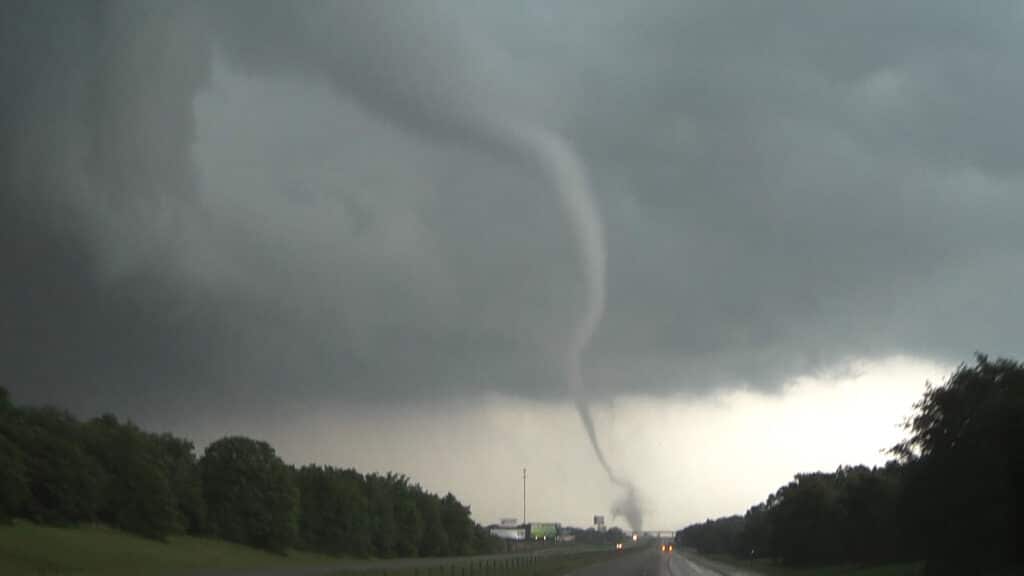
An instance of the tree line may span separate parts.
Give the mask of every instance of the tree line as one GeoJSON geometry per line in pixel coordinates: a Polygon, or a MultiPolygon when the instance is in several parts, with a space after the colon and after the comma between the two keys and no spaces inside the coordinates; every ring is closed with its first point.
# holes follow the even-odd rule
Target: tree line
{"type": "Polygon", "coordinates": [[[925,574],[977,574],[1024,568],[1024,435],[1024,366],[1014,361],[977,355],[975,365],[962,365],[939,387],[929,385],[906,424],[908,438],[888,451],[895,458],[882,467],[842,467],[835,471],[801,474],[743,514],[693,524],[676,533],[676,542],[704,553],[773,559],[792,565],[925,561],[925,574]]]}
{"type": "Polygon", "coordinates": [[[361,474],[355,470],[315,465],[296,467],[285,464],[268,443],[240,436],[222,438],[210,444],[198,458],[192,442],[169,434],[154,434],[108,414],[84,422],[54,407],[14,407],[6,390],[0,386],[0,521],[16,518],[57,525],[100,522],[156,540],[177,534],[210,536],[278,552],[295,548],[335,555],[390,557],[464,555],[497,551],[499,543],[471,519],[470,509],[449,493],[442,497],[428,492],[402,474],[361,474]]]}

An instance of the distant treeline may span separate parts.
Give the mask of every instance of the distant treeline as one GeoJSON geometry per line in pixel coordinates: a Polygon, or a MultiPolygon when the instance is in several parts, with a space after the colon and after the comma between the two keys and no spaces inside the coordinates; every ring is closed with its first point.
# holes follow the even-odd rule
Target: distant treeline
{"type": "Polygon", "coordinates": [[[449,493],[443,497],[427,492],[401,475],[363,475],[354,470],[311,465],[298,468],[284,464],[268,443],[243,437],[226,437],[210,444],[198,459],[191,441],[168,434],[154,434],[108,415],[81,423],[65,411],[47,407],[14,407],[6,390],[0,387],[0,521],[19,517],[42,523],[64,525],[98,521],[154,539],[182,533],[216,537],[278,552],[291,547],[330,554],[380,557],[464,555],[494,551],[500,544],[470,518],[470,509],[449,493]]]}
{"type": "Polygon", "coordinates": [[[772,559],[795,565],[820,565],[842,563],[872,563],[925,560],[926,574],[982,574],[1024,565],[1024,366],[1006,359],[992,361],[979,354],[974,366],[961,365],[940,388],[929,386],[906,425],[910,437],[890,450],[895,459],[881,468],[843,467],[832,473],[802,474],[741,516],[732,516],[689,526],[676,534],[677,543],[706,553],[772,559]]]}

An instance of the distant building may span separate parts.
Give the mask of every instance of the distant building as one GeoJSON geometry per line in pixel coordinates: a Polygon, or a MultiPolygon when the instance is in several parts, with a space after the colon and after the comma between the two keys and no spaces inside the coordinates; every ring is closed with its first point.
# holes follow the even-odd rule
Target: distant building
{"type": "Polygon", "coordinates": [[[500,526],[506,528],[513,528],[518,526],[518,522],[517,518],[502,518],[499,522],[500,526]]]}
{"type": "Polygon", "coordinates": [[[490,527],[490,534],[504,540],[522,541],[527,539],[527,530],[524,528],[519,528],[497,527],[490,527]]]}

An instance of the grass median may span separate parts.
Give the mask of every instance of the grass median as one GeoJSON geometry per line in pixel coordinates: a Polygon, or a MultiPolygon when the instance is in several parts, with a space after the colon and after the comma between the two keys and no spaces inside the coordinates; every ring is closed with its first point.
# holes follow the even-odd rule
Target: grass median
{"type": "Polygon", "coordinates": [[[171,537],[165,542],[151,540],[102,526],[93,525],[68,528],[39,525],[22,521],[9,525],[0,525],[0,574],[7,576],[42,576],[86,575],[135,576],[142,574],[186,574],[197,569],[227,569],[287,565],[303,565],[339,561],[332,557],[292,551],[286,557],[219,540],[181,536],[171,537]]]}
{"type": "Polygon", "coordinates": [[[216,539],[174,536],[163,542],[148,539],[99,525],[85,525],[77,527],[54,527],[22,521],[0,525],[0,573],[4,576],[94,576],[180,575],[200,571],[243,571],[250,568],[299,567],[321,564],[352,563],[353,567],[337,573],[349,576],[561,576],[581,567],[610,560],[625,553],[604,549],[542,550],[532,554],[504,555],[485,557],[389,560],[380,561],[381,568],[375,566],[376,561],[347,559],[296,551],[280,555],[216,539]]]}
{"type": "Polygon", "coordinates": [[[438,563],[426,566],[379,569],[371,567],[336,572],[336,576],[563,576],[580,568],[613,560],[632,553],[637,549],[629,549],[619,552],[609,549],[591,550],[563,553],[511,556],[480,557],[468,559],[453,558],[449,560],[439,559],[438,563]]]}

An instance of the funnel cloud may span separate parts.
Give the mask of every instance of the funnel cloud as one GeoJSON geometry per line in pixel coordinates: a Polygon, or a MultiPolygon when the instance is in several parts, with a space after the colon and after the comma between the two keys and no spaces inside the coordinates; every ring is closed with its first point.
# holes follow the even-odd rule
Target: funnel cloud
{"type": "Polygon", "coordinates": [[[632,530],[639,532],[642,528],[642,510],[633,484],[615,472],[604,455],[596,431],[582,376],[581,359],[604,313],[606,253],[602,223],[582,163],[570,145],[555,134],[540,128],[532,128],[523,132],[509,131],[526,143],[526,149],[533,151],[555,184],[564,213],[572,229],[582,262],[583,276],[584,313],[572,333],[565,359],[566,381],[588,438],[596,456],[611,482],[623,490],[622,496],[613,504],[612,512],[615,516],[625,518],[632,530]]]}

